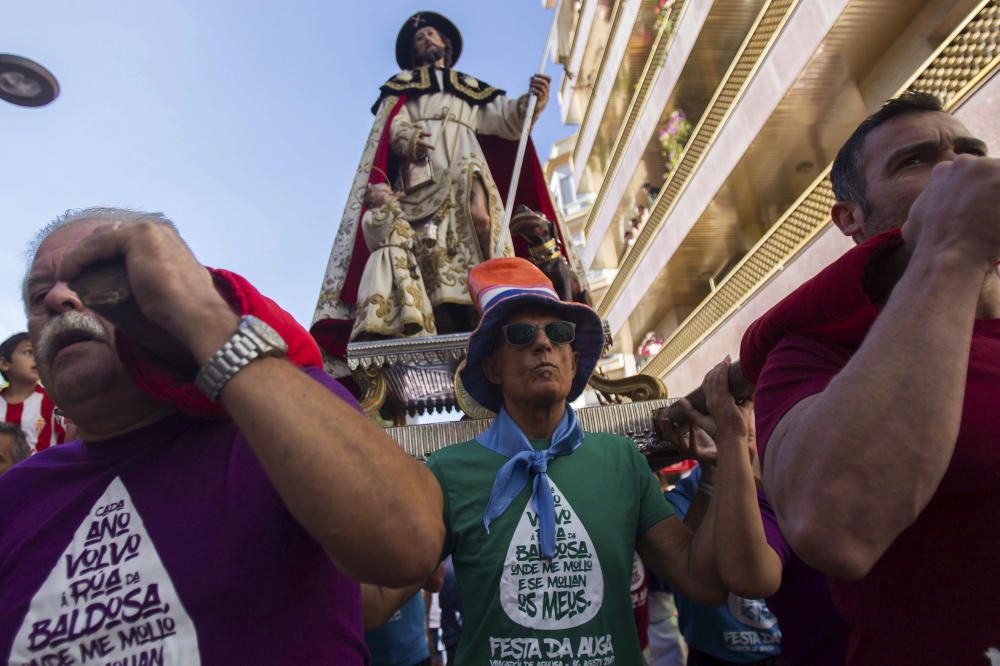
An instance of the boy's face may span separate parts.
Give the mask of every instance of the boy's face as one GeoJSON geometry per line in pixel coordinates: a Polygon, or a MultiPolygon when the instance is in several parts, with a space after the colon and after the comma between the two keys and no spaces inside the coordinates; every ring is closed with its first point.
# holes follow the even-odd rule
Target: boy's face
{"type": "Polygon", "coordinates": [[[16,346],[9,359],[0,358],[0,367],[11,384],[18,383],[24,384],[31,383],[37,383],[39,379],[32,346],[30,340],[24,340],[16,346]]]}

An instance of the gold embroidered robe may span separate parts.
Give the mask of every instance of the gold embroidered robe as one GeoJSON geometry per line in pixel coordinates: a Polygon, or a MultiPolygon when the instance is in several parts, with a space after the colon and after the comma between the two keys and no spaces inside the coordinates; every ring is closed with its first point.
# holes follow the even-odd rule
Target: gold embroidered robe
{"type": "MultiPolygon", "coordinates": [[[[412,159],[420,132],[429,132],[431,136],[424,139],[435,146],[429,154],[434,182],[405,195],[400,202],[405,217],[410,220],[419,237],[425,233],[424,227],[430,223],[436,224],[436,243],[431,248],[419,243],[415,251],[422,267],[427,293],[433,305],[448,303],[472,304],[467,287],[467,272],[485,258],[482,253],[471,214],[472,183],[477,177],[482,183],[488,199],[487,206],[491,222],[490,254],[496,246],[502,222],[504,205],[477,138],[477,134],[495,135],[512,140],[519,139],[527,107],[527,95],[513,101],[473,78],[454,70],[438,70],[425,67],[398,75],[394,80],[408,75],[414,78],[436,76],[434,91],[408,98],[391,123],[390,148],[403,160],[412,159]],[[489,102],[474,104],[478,90],[484,97],[493,96],[489,102]],[[460,90],[462,95],[453,94],[448,90],[460,90]]],[[[504,256],[514,256],[508,241],[504,256]]],[[[401,182],[396,189],[403,190],[401,182]]]]}
{"type": "Polygon", "coordinates": [[[398,204],[387,204],[366,211],[362,219],[362,230],[365,242],[371,253],[366,263],[359,287],[356,317],[351,334],[351,341],[363,334],[391,337],[409,337],[435,335],[436,331],[430,303],[426,293],[422,276],[413,252],[414,232],[409,223],[403,218],[398,204]]]}

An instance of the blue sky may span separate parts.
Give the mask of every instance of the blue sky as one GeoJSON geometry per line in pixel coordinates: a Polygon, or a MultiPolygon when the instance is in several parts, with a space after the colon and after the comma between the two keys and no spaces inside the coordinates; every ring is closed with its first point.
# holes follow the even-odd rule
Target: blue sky
{"type": "MultiPolygon", "coordinates": [[[[538,0],[442,2],[358,2],[219,0],[91,0],[34,0],[5,6],[4,23],[0,51],[30,58],[49,68],[61,82],[61,96],[49,106],[31,110],[0,102],[0,226],[3,240],[0,263],[0,339],[25,327],[18,286],[24,269],[24,247],[36,230],[68,208],[108,205],[162,211],[174,220],[202,263],[239,271],[308,326],[352,176],[372,120],[369,109],[382,82],[397,71],[393,46],[398,28],[413,11],[436,10],[451,18],[463,33],[465,47],[457,68],[517,95],[526,90],[528,78],[537,67],[552,18],[538,0]]],[[[551,145],[573,130],[560,124],[557,103],[553,98],[533,134],[543,158],[551,145]]],[[[547,71],[555,78],[559,69],[550,64],[547,71]]]]}

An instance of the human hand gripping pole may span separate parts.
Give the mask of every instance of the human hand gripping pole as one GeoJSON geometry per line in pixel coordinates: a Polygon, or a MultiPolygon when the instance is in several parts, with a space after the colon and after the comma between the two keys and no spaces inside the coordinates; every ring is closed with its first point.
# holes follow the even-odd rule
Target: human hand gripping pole
{"type": "MultiPolygon", "coordinates": [[[[653,415],[654,425],[661,440],[680,444],[683,438],[692,422],[682,403],[679,401],[671,405],[654,411],[653,415]]],[[[741,402],[752,399],[754,391],[754,387],[743,374],[738,361],[730,363],[727,370],[728,390],[737,402],[741,402]]],[[[689,393],[686,397],[690,407],[703,414],[711,414],[703,386],[689,393]]]]}
{"type": "Polygon", "coordinates": [[[688,416],[696,426],[712,433],[718,450],[714,492],[710,491],[715,508],[714,524],[715,560],[719,575],[727,588],[739,596],[750,597],[771,596],[780,585],[781,573],[780,559],[767,542],[757,502],[757,481],[753,463],[756,457],[754,434],[753,403],[749,400],[738,402],[729,390],[730,360],[728,356],[707,373],[702,384],[710,416],[693,409],[686,400],[682,401],[688,416]]]}

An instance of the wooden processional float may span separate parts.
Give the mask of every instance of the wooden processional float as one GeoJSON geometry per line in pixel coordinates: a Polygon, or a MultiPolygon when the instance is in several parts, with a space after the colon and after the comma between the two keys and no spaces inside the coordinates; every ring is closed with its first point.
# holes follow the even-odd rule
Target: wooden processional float
{"type": "MultiPolygon", "coordinates": [[[[388,434],[410,454],[421,461],[434,452],[452,444],[474,438],[488,427],[493,414],[476,405],[462,390],[456,374],[464,358],[468,333],[352,343],[348,346],[348,365],[365,392],[361,403],[370,417],[387,412],[396,424],[385,428],[388,434]],[[405,426],[406,416],[452,409],[459,409],[466,416],[460,421],[405,426]]],[[[655,469],[675,462],[683,457],[672,444],[679,428],[686,428],[689,421],[677,401],[669,398],[661,381],[645,374],[619,380],[591,377],[590,384],[608,404],[578,409],[577,413],[585,430],[618,434],[632,439],[655,469]]],[[[132,298],[124,262],[112,260],[93,264],[71,285],[85,305],[125,331],[139,344],[183,373],[193,376],[197,368],[192,355],[158,326],[145,318],[132,298]]],[[[751,399],[754,387],[743,377],[737,362],[730,368],[730,388],[737,400],[751,399]]],[[[686,396],[697,410],[707,412],[704,394],[698,389],[686,396]]],[[[605,343],[610,343],[609,329],[605,323],[605,343]]]]}

